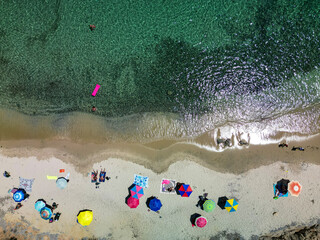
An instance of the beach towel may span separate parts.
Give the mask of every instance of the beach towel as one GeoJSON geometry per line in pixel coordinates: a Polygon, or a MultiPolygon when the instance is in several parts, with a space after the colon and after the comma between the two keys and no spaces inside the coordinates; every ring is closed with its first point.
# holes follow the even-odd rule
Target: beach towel
{"type": "Polygon", "coordinates": [[[169,192],[167,189],[172,187],[175,188],[176,186],[176,180],[166,179],[162,179],[160,189],[160,193],[172,194],[176,194],[176,192],[174,188],[173,191],[169,192]]]}
{"type": "Polygon", "coordinates": [[[99,177],[99,182],[105,182],[106,176],[106,172],[102,172],[101,170],[99,177]]]}
{"type": "Polygon", "coordinates": [[[144,188],[147,188],[148,186],[148,181],[149,177],[139,175],[135,174],[134,175],[134,184],[135,184],[144,188]]]}
{"type": "Polygon", "coordinates": [[[93,183],[97,182],[97,179],[94,178],[98,176],[95,176],[95,172],[92,172],[91,175],[91,182],[93,183]]]}
{"type": "Polygon", "coordinates": [[[56,176],[48,176],[47,174],[47,179],[50,180],[57,180],[58,177],[56,176]]]}
{"type": "Polygon", "coordinates": [[[32,185],[35,179],[24,179],[26,178],[19,177],[20,183],[19,188],[21,188],[25,189],[26,192],[31,192],[32,190],[32,185]]]}
{"type": "MultiPolygon", "coordinates": [[[[286,194],[280,193],[279,193],[278,197],[288,197],[288,191],[286,194]]],[[[276,184],[273,184],[274,191],[274,195],[276,195],[276,184]]]]}

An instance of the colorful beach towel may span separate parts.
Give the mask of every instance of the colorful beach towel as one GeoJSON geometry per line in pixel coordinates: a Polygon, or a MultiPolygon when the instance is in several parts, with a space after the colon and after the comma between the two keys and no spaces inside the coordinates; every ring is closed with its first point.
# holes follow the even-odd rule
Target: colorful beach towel
{"type": "Polygon", "coordinates": [[[176,194],[176,192],[174,188],[176,187],[176,180],[166,179],[162,179],[160,189],[160,193],[172,194],[176,194]],[[174,189],[171,192],[167,190],[171,188],[172,188],[174,189]]]}
{"type": "MultiPolygon", "coordinates": [[[[286,194],[280,193],[279,193],[278,197],[288,197],[288,191],[286,194]]],[[[274,191],[274,195],[276,195],[276,184],[273,184],[274,191]]]]}
{"type": "Polygon", "coordinates": [[[99,175],[99,182],[105,182],[106,176],[106,172],[102,171],[101,171],[99,175]]]}
{"type": "Polygon", "coordinates": [[[147,188],[148,186],[148,181],[149,177],[139,175],[135,174],[134,175],[134,184],[138,185],[144,188],[147,188]]]}
{"type": "Polygon", "coordinates": [[[19,177],[20,183],[19,188],[21,188],[25,189],[26,192],[31,192],[32,190],[32,185],[35,179],[24,179],[26,178],[19,177]]]}

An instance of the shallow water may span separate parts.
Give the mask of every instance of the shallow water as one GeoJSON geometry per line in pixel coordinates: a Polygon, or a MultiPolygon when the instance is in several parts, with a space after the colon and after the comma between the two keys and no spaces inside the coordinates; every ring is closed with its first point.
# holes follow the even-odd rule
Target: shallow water
{"type": "Polygon", "coordinates": [[[86,1],[82,3],[58,1],[0,3],[2,18],[0,25],[0,107],[35,116],[47,116],[41,134],[27,134],[29,126],[38,126],[35,120],[42,117],[29,118],[28,124],[17,121],[17,128],[26,134],[2,134],[2,139],[17,136],[44,138],[54,136],[86,140],[113,141],[121,140],[145,142],[154,140],[192,138],[206,134],[216,136],[217,128],[221,128],[223,137],[229,137],[238,132],[250,133],[252,143],[263,143],[276,137],[305,136],[319,133],[320,119],[320,79],[319,66],[320,14],[317,1],[302,2],[298,1],[199,1],[175,2],[162,0],[132,2],[120,1],[86,1]],[[97,106],[99,118],[73,112],[90,112],[92,105],[97,106]],[[90,96],[96,84],[102,85],[95,97],[90,96]],[[96,24],[96,30],[90,32],[88,24],[96,24]],[[94,131],[93,124],[98,124],[103,131],[94,131]]]}

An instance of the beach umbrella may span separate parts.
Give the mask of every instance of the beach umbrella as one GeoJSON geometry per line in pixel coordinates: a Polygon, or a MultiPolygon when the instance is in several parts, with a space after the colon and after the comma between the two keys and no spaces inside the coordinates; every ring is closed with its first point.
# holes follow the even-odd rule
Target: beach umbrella
{"type": "Polygon", "coordinates": [[[35,209],[40,212],[42,208],[44,208],[46,205],[46,201],[42,199],[38,199],[35,203],[35,209]]]}
{"type": "Polygon", "coordinates": [[[13,194],[13,198],[15,202],[20,202],[24,200],[26,195],[26,191],[23,189],[19,189],[13,194]]]}
{"type": "Polygon", "coordinates": [[[225,208],[228,212],[233,212],[237,211],[238,205],[238,203],[234,200],[236,199],[229,199],[226,201],[225,208]]]}
{"type": "Polygon", "coordinates": [[[130,193],[133,198],[140,199],[144,194],[143,188],[141,186],[134,184],[134,186],[130,189],[130,193]]]}
{"type": "Polygon", "coordinates": [[[189,197],[192,192],[192,190],[190,186],[191,185],[183,184],[182,184],[178,190],[182,198],[183,197],[189,197]]]}
{"type": "Polygon", "coordinates": [[[202,227],[206,226],[207,222],[207,219],[205,217],[201,216],[197,218],[196,217],[195,223],[197,227],[204,228],[202,227]]]}
{"type": "Polygon", "coordinates": [[[146,202],[150,202],[148,204],[148,206],[152,211],[157,211],[161,209],[162,205],[161,201],[158,199],[154,197],[153,198],[149,198],[151,199],[146,202]]]}
{"type": "Polygon", "coordinates": [[[206,200],[203,205],[203,207],[204,211],[209,212],[211,212],[215,209],[216,205],[216,204],[213,200],[209,199],[211,200],[206,200]]]}
{"type": "Polygon", "coordinates": [[[41,218],[45,219],[46,220],[50,219],[52,215],[52,210],[46,206],[45,207],[41,209],[40,214],[41,218]]]}
{"type": "Polygon", "coordinates": [[[133,198],[135,197],[130,196],[127,201],[127,205],[131,208],[136,208],[139,204],[139,199],[133,198]]]}
{"type": "Polygon", "coordinates": [[[288,189],[292,196],[294,196],[298,197],[299,193],[300,194],[302,187],[299,182],[295,181],[293,181],[289,183],[288,189]]]}
{"type": "Polygon", "coordinates": [[[59,177],[56,181],[56,184],[58,188],[62,189],[66,188],[68,181],[67,179],[63,177],[59,177]]]}
{"type": "Polygon", "coordinates": [[[77,216],[77,219],[78,223],[82,225],[82,226],[86,226],[90,225],[91,221],[92,223],[93,218],[93,214],[91,210],[82,210],[81,212],[80,210],[77,216]]]}

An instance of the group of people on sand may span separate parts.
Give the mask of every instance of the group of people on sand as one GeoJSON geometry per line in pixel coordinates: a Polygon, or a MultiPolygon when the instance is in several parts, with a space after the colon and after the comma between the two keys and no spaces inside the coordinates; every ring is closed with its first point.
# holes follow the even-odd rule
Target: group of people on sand
{"type": "MultiPolygon", "coordinates": [[[[221,137],[221,134],[219,129],[217,136],[217,145],[224,148],[227,147],[232,147],[233,143],[232,142],[234,141],[230,138],[226,138],[226,139],[221,137]]],[[[249,144],[250,139],[250,135],[248,133],[248,141],[247,141],[240,136],[244,133],[237,132],[239,133],[237,135],[236,133],[236,138],[239,146],[248,146],[249,144]]],[[[234,135],[232,135],[232,139],[234,136],[234,135]]]]}
{"type": "MultiPolygon", "coordinates": [[[[293,146],[291,150],[294,151],[298,150],[303,151],[304,151],[304,148],[300,147],[302,146],[297,147],[293,146]]],[[[278,146],[283,148],[284,147],[288,147],[288,144],[284,143],[279,144],[278,146]]]]}
{"type": "Polygon", "coordinates": [[[91,174],[91,182],[96,184],[96,188],[99,188],[99,184],[102,182],[106,182],[104,181],[107,180],[111,179],[111,177],[106,176],[106,171],[101,169],[99,176],[99,183],[98,180],[98,170],[93,170],[93,172],[91,174]]]}
{"type": "MultiPolygon", "coordinates": [[[[61,213],[59,212],[53,214],[54,217],[52,217],[49,219],[49,223],[52,223],[54,221],[58,221],[61,215],[61,213]]],[[[55,210],[58,206],[60,204],[56,204],[54,201],[52,205],[53,206],[47,205],[46,206],[51,209],[51,211],[55,210]]]]}

